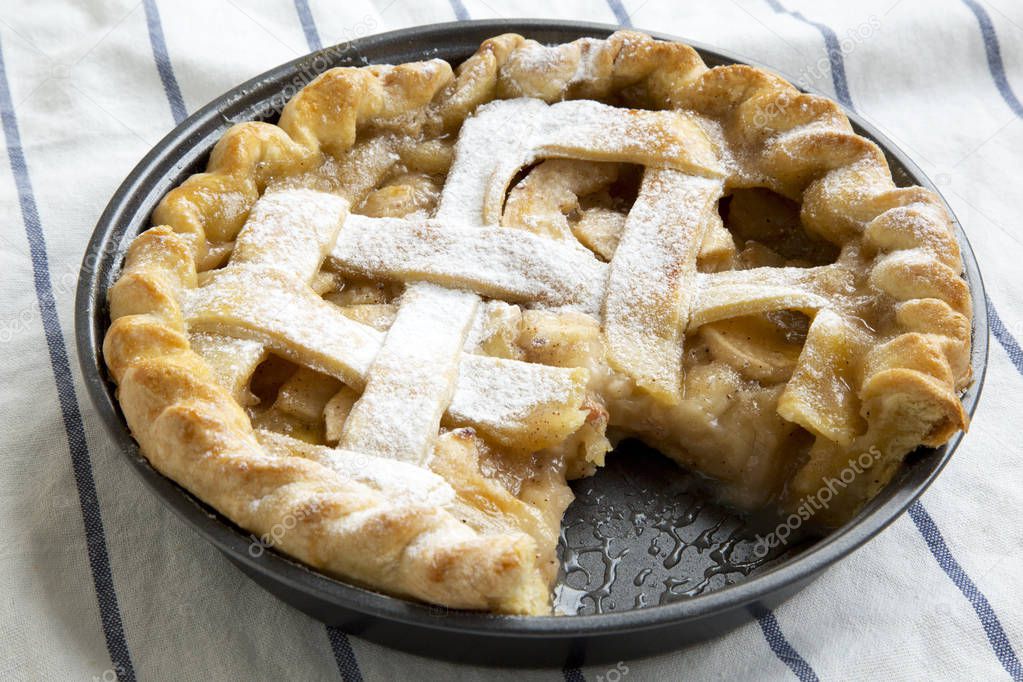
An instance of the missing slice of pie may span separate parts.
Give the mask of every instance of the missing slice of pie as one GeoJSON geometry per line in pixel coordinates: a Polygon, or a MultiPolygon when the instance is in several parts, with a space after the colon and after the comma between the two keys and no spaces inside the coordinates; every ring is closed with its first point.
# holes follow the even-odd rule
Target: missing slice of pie
{"type": "Polygon", "coordinates": [[[942,444],[968,423],[958,395],[970,381],[970,299],[950,218],[937,195],[918,187],[896,187],[880,148],[854,132],[837,104],[799,91],[774,75],[741,64],[708,69],[692,48],[623,30],[607,38],[547,47],[513,34],[492,38],[456,70],[443,61],[329,70],[294,96],[276,125],[254,122],[234,125],[214,148],[206,169],[167,194],[127,253],[120,278],[108,293],[112,320],[103,348],[129,426],[152,465],[245,529],[324,573],[386,592],[453,607],[523,614],[549,613],[561,516],[573,497],[565,481],[595,473],[616,440],[632,435],[718,484],[723,500],[742,509],[794,509],[856,462],[858,472],[814,519],[824,526],[842,523],[889,481],[913,448],[942,444]]]}

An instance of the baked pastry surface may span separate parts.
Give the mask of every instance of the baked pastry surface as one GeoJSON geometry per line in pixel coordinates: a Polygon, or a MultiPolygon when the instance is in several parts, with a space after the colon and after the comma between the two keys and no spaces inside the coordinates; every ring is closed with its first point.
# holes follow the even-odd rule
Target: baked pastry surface
{"type": "Polygon", "coordinates": [[[896,187],[881,150],[853,130],[836,103],[799,92],[781,78],[743,64],[708,69],[690,47],[623,30],[604,40],[587,39],[550,47],[510,34],[492,38],[456,70],[443,61],[329,70],[296,94],[276,125],[254,122],[232,126],[213,150],[207,168],[167,194],[125,256],[123,272],[109,293],[111,320],[103,351],[131,430],[152,465],[263,541],[331,575],[379,590],[453,607],[527,614],[549,613],[561,516],[573,497],[565,481],[595,473],[616,440],[632,435],[715,482],[724,501],[743,509],[797,509],[829,487],[827,504],[814,506],[814,521],[825,527],[845,521],[894,476],[907,452],[941,444],[968,424],[958,395],[970,383],[970,298],[950,217],[937,195],[919,187],[896,187]]]}

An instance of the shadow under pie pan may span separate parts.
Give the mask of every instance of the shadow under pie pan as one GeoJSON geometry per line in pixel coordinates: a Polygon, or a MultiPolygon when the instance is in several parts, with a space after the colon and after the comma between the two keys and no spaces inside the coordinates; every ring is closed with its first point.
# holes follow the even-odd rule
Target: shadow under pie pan
{"type": "MultiPolygon", "coordinates": [[[[624,660],[677,648],[727,632],[784,600],[888,526],[916,500],[945,465],[964,435],[958,432],[944,447],[912,452],[898,476],[851,521],[824,537],[791,542],[760,557],[756,523],[713,504],[699,483],[663,457],[630,440],[620,445],[597,476],[572,483],[577,497],[565,516],[560,550],[563,569],[556,592],[556,610],[573,615],[520,617],[464,612],[410,602],[333,580],[254,542],[250,536],[150,466],[131,437],[101,356],[102,340],[109,324],[105,293],[117,277],[126,247],[146,226],[159,199],[190,175],[203,170],[212,147],[231,124],[261,117],[270,121],[297,88],[332,66],[406,62],[438,57],[455,64],[472,54],[485,38],[514,31],[544,43],[562,43],[585,36],[606,37],[615,27],[594,24],[540,21],[480,21],[427,26],[368,37],[310,55],[273,69],[213,101],[178,126],[143,159],[116,192],[98,224],[87,249],[77,294],[76,331],[81,366],[91,397],[126,458],[163,502],[265,589],[311,616],[358,636],[418,654],[475,663],[526,666],[577,665],[624,660]]],[[[973,300],[973,383],[963,398],[966,410],[973,414],[984,377],[988,344],[988,324],[983,285],[973,253],[957,222],[956,226],[973,300]]],[[[897,184],[934,187],[906,155],[852,112],[847,113],[857,131],[878,143],[886,154],[897,184]]],[[[710,66],[746,61],[683,39],[695,48],[710,66]]]]}

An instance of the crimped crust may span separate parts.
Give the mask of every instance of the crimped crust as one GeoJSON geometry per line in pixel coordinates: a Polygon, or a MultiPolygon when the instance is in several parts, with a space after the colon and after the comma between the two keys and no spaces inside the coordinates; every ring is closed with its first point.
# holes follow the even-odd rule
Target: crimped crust
{"type": "MultiPolygon", "coordinates": [[[[820,352],[845,354],[852,367],[845,375],[865,426],[850,433],[821,426],[832,407],[800,399],[800,387],[812,392],[815,377],[796,374],[777,406],[781,416],[811,432],[818,440],[782,495],[782,504],[792,508],[846,466],[846,454],[880,448],[881,459],[828,514],[843,519],[888,481],[906,453],[919,445],[939,445],[968,424],[958,394],[970,382],[970,299],[950,218],[938,196],[920,187],[896,188],[879,147],[855,133],[836,103],[800,92],[778,77],[743,64],[708,69],[692,48],[624,30],[604,40],[582,40],[548,49],[511,33],[488,40],[455,72],[441,60],[393,66],[332,69],[313,81],[286,106],[278,125],[243,123],[230,128],[213,150],[207,168],[168,194],[153,213],[153,226],[134,240],[109,298],[112,323],[103,347],[129,427],[152,465],[258,537],[285,523],[289,529],[276,544],[281,550],[327,573],[389,592],[455,607],[515,613],[547,612],[551,574],[528,532],[477,533],[430,496],[379,488],[343,475],[312,454],[290,456],[259,442],[244,408],[190,345],[181,296],[198,285],[198,274],[218,264],[269,184],[306,175],[331,159],[343,161],[362,131],[399,134],[421,140],[453,135],[481,104],[505,98],[621,100],[638,109],[684,109],[702,122],[725,172],[724,189],[764,187],[800,203],[802,225],[822,239],[855,251],[866,266],[867,285],[880,311],[864,344],[829,345],[844,337],[840,327],[810,332],[820,352]]],[[[460,448],[458,430],[442,436],[437,448],[460,448]]],[[[364,183],[368,190],[377,182],[368,167],[364,183]]]]}

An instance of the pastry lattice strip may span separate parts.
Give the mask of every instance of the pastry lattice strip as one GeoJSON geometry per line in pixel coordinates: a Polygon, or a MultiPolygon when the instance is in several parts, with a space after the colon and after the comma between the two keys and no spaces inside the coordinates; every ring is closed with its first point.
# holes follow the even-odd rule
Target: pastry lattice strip
{"type": "Polygon", "coordinates": [[[603,303],[607,266],[586,250],[519,230],[500,227],[446,223],[435,220],[412,221],[393,218],[372,218],[350,215],[330,256],[342,271],[367,278],[403,281],[427,281],[443,286],[471,290],[481,295],[514,303],[537,303],[553,307],[569,307],[597,315],[603,303]]]}
{"type": "Polygon", "coordinates": [[[627,219],[621,239],[611,261],[604,310],[604,330],[609,359],[613,366],[631,375],[640,386],[662,401],[674,403],[681,399],[682,343],[694,297],[691,284],[696,271],[696,259],[705,234],[712,223],[723,188],[723,182],[666,169],[646,169],[637,199],[627,219]]]}
{"type": "Polygon", "coordinates": [[[809,268],[786,267],[782,268],[766,267],[715,273],[696,273],[693,281],[695,301],[691,307],[687,328],[694,329],[713,322],[735,317],[784,310],[796,310],[809,313],[837,305],[825,296],[824,292],[835,287],[835,280],[842,278],[843,270],[840,265],[827,265],[809,268]]]}
{"type": "Polygon", "coordinates": [[[460,353],[480,299],[471,293],[424,283],[409,285],[402,299],[402,304],[368,373],[365,389],[346,419],[338,447],[425,465],[430,457],[442,415],[452,400],[457,382],[460,353]]]}

